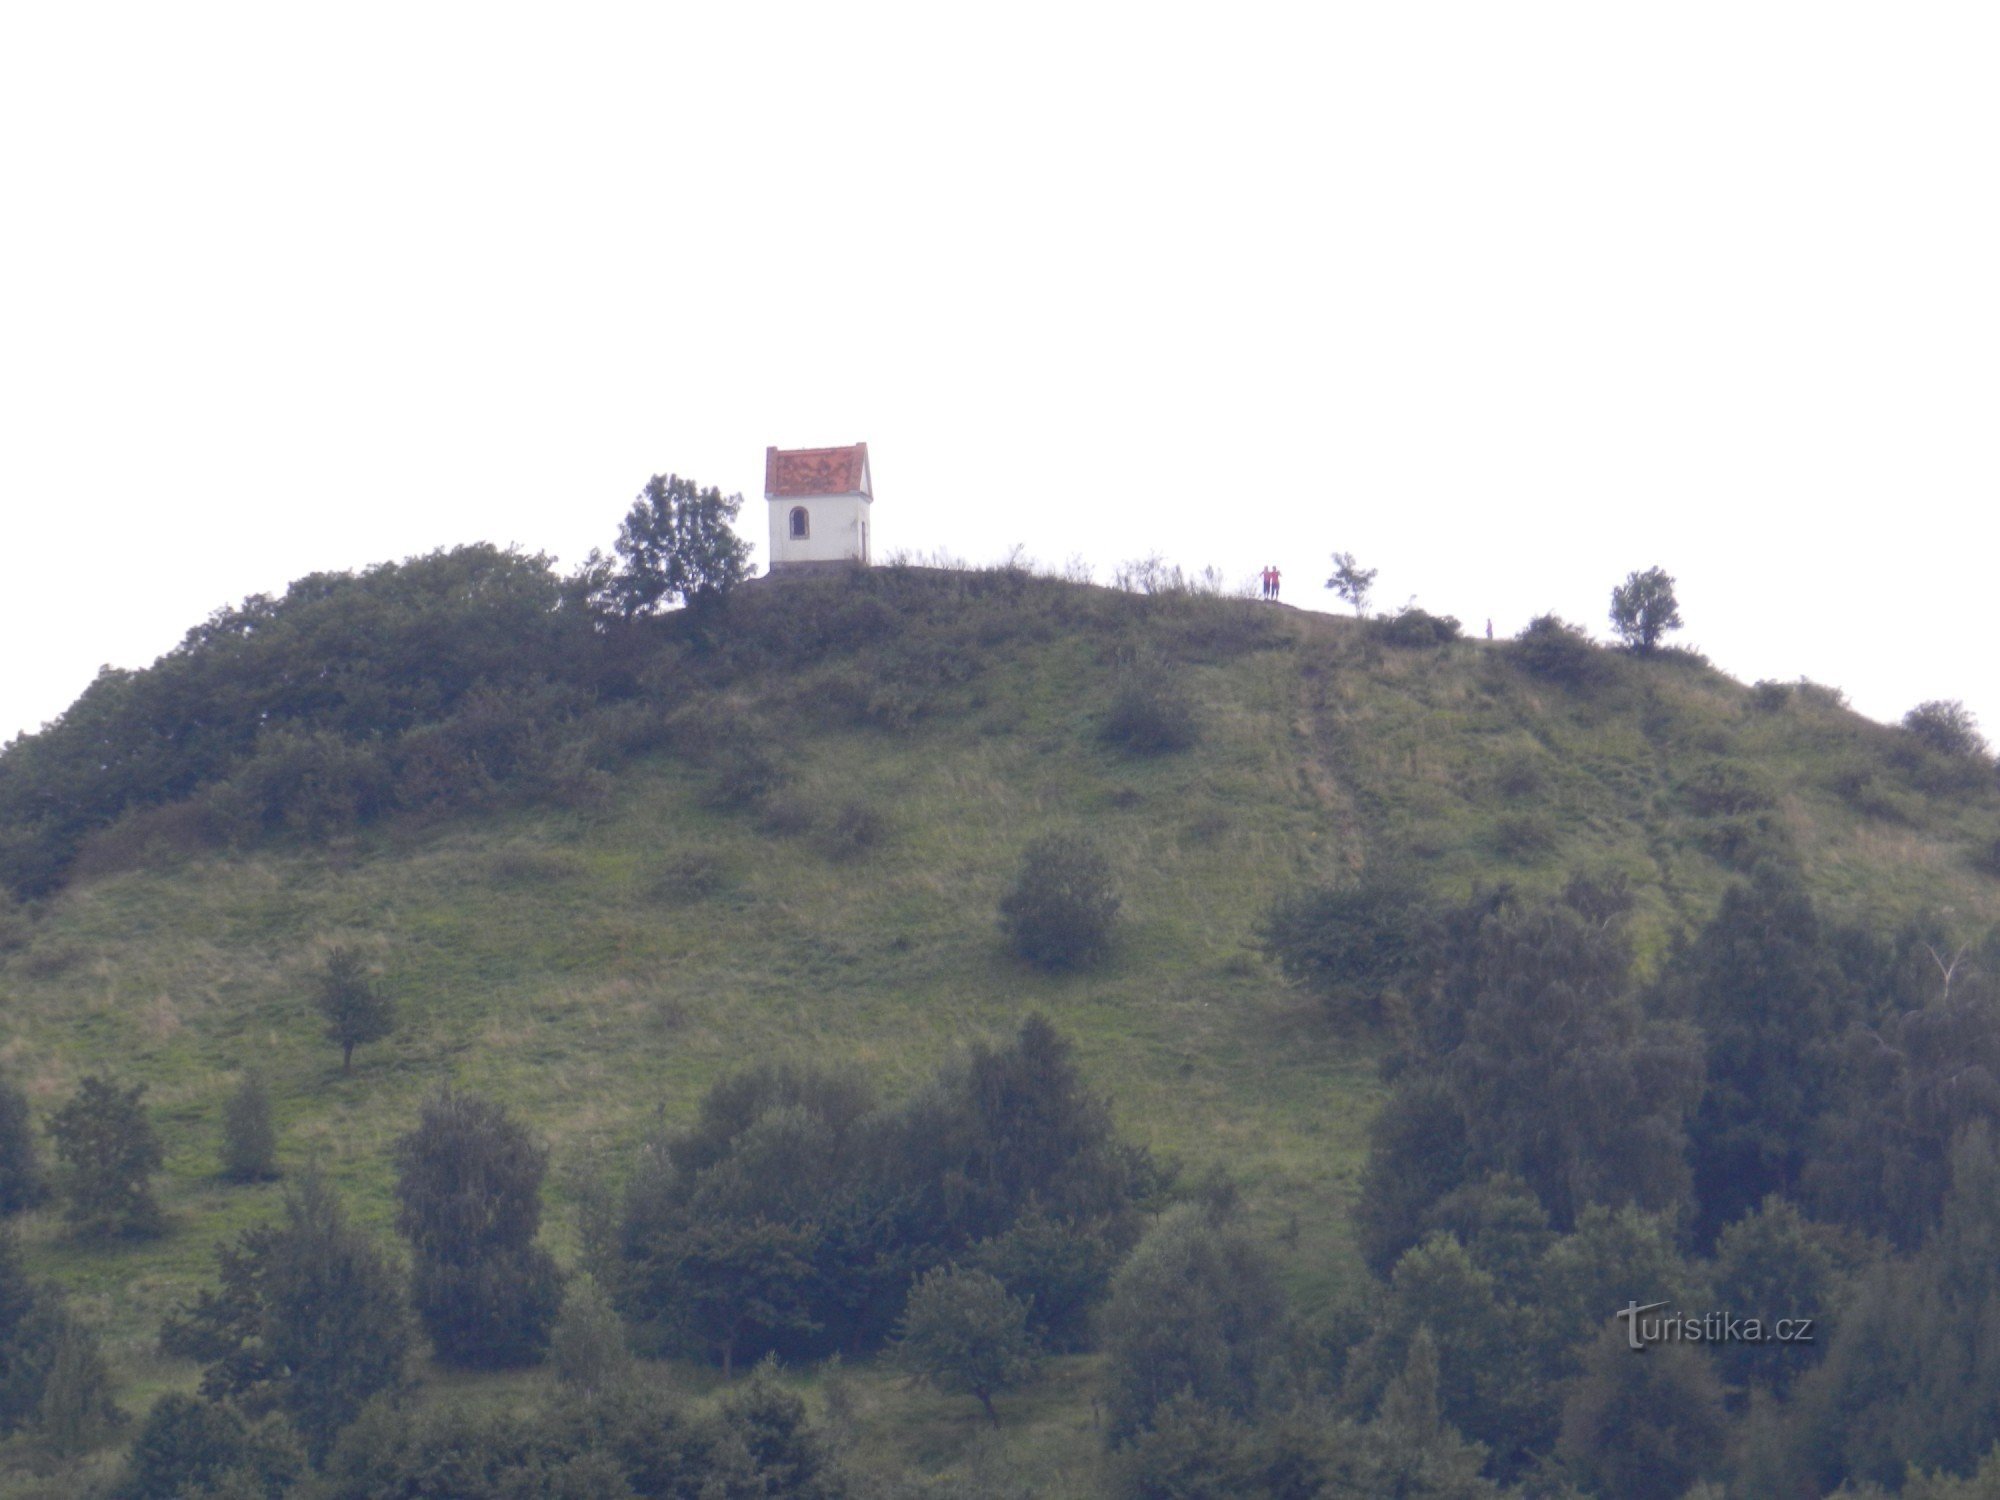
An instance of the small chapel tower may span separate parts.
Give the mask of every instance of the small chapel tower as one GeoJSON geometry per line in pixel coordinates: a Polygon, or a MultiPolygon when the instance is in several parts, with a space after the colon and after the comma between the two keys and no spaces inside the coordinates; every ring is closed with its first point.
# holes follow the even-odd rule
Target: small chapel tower
{"type": "Polygon", "coordinates": [[[765,492],[770,516],[770,573],[779,575],[870,563],[869,521],[873,494],[866,443],[843,447],[800,450],[767,449],[765,492]]]}

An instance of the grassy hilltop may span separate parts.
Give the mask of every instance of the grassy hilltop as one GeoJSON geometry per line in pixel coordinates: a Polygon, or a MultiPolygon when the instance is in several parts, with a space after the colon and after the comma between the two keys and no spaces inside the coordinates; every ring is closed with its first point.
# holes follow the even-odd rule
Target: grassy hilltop
{"type": "MultiPolygon", "coordinates": [[[[1364,1276],[1347,1222],[1380,1089],[1372,1043],[1339,1034],[1258,950],[1259,920],[1279,894],[1396,862],[1448,896],[1500,882],[1553,890],[1575,869],[1623,874],[1635,890],[1642,966],[1708,917],[1729,882],[1765,852],[1789,852],[1828,911],[1888,922],[1945,911],[1970,930],[2000,917],[2000,883],[1979,868],[2000,833],[2000,799],[1903,734],[1862,720],[1814,686],[1744,688],[1687,654],[1592,654],[1584,683],[1538,674],[1509,643],[1393,644],[1380,625],[1225,598],[1128,594],[1017,574],[892,569],[799,585],[749,587],[702,641],[667,623],[622,645],[617,689],[562,701],[535,776],[432,808],[245,818],[222,778],[86,833],[60,886],[15,915],[0,966],[5,1065],[45,1116],[92,1072],[142,1084],[167,1146],[164,1239],[79,1247],[50,1207],[22,1221],[28,1255],[105,1331],[123,1402],[135,1411],[198,1372],[155,1351],[161,1315],[213,1279],[213,1245],[273,1213],[282,1186],[230,1187],[216,1175],[222,1103],[248,1066],[271,1081],[285,1167],[320,1161],[363,1221],[389,1239],[392,1140],[411,1126],[421,1097],[445,1079],[503,1101],[547,1136],[555,1156],[545,1238],[565,1261],[575,1254],[572,1184],[589,1161],[618,1172],[657,1122],[684,1124],[716,1078],[770,1057],[855,1061],[893,1098],[972,1039],[1006,1034],[1038,1009],[1067,1037],[1125,1133],[1195,1176],[1225,1168],[1307,1310],[1358,1291],[1364,1276]],[[1003,951],[994,908],[1034,835],[1078,827],[1097,840],[1116,870],[1124,908],[1110,961],[1082,974],[1044,975],[1003,951]],[[361,946],[399,1009],[394,1037],[361,1050],[348,1077],[307,1002],[312,977],[335,944],[361,946]],[[1139,754],[1100,736],[1108,702],[1136,681],[1197,726],[1188,749],[1139,754]]],[[[1003,1405],[1021,1471],[1052,1495],[1097,1463],[1085,1356],[1003,1405]]],[[[864,1443],[941,1464],[986,1441],[961,1402],[915,1392],[887,1372],[862,1371],[864,1443]]],[[[497,1400],[538,1376],[448,1379],[497,1400]]]]}

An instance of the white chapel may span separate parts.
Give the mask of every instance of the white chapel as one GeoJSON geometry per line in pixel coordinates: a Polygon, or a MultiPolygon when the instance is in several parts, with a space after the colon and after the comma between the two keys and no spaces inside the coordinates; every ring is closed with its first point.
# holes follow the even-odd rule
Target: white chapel
{"type": "Polygon", "coordinates": [[[770,517],[769,557],[771,574],[797,573],[870,563],[869,521],[873,494],[866,443],[843,447],[796,450],[767,449],[765,493],[770,517]]]}

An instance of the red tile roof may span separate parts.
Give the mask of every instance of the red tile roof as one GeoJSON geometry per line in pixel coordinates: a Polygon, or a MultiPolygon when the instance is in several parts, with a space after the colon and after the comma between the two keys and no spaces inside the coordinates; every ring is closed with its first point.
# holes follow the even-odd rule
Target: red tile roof
{"type": "Polygon", "coordinates": [[[765,494],[769,498],[863,493],[867,481],[867,446],[863,443],[852,446],[801,450],[767,449],[765,494]]]}

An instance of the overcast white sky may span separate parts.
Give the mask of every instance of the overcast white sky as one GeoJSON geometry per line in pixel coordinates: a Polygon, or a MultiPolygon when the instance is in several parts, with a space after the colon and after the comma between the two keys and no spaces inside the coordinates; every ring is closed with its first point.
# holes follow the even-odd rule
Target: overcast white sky
{"type": "Polygon", "coordinates": [[[1277,561],[1291,602],[1320,609],[1332,549],[1379,567],[1378,602],[1418,601],[1504,633],[1549,608],[1602,631],[1609,587],[1654,562],[1677,576],[1689,642],[1742,678],[1813,676],[1886,718],[1927,697],[1962,697],[2000,732],[1991,648],[2000,368],[2000,11],[1988,4],[1465,4],[888,6],[17,4],[0,11],[0,739],[58,714],[103,663],[144,665],[215,607],[296,577],[485,538],[574,559],[604,545],[648,474],[673,470],[750,496],[745,530],[763,546],[763,448],[870,442],[877,546],[1114,563],[1152,551],[1240,578],[1277,561]]]}

